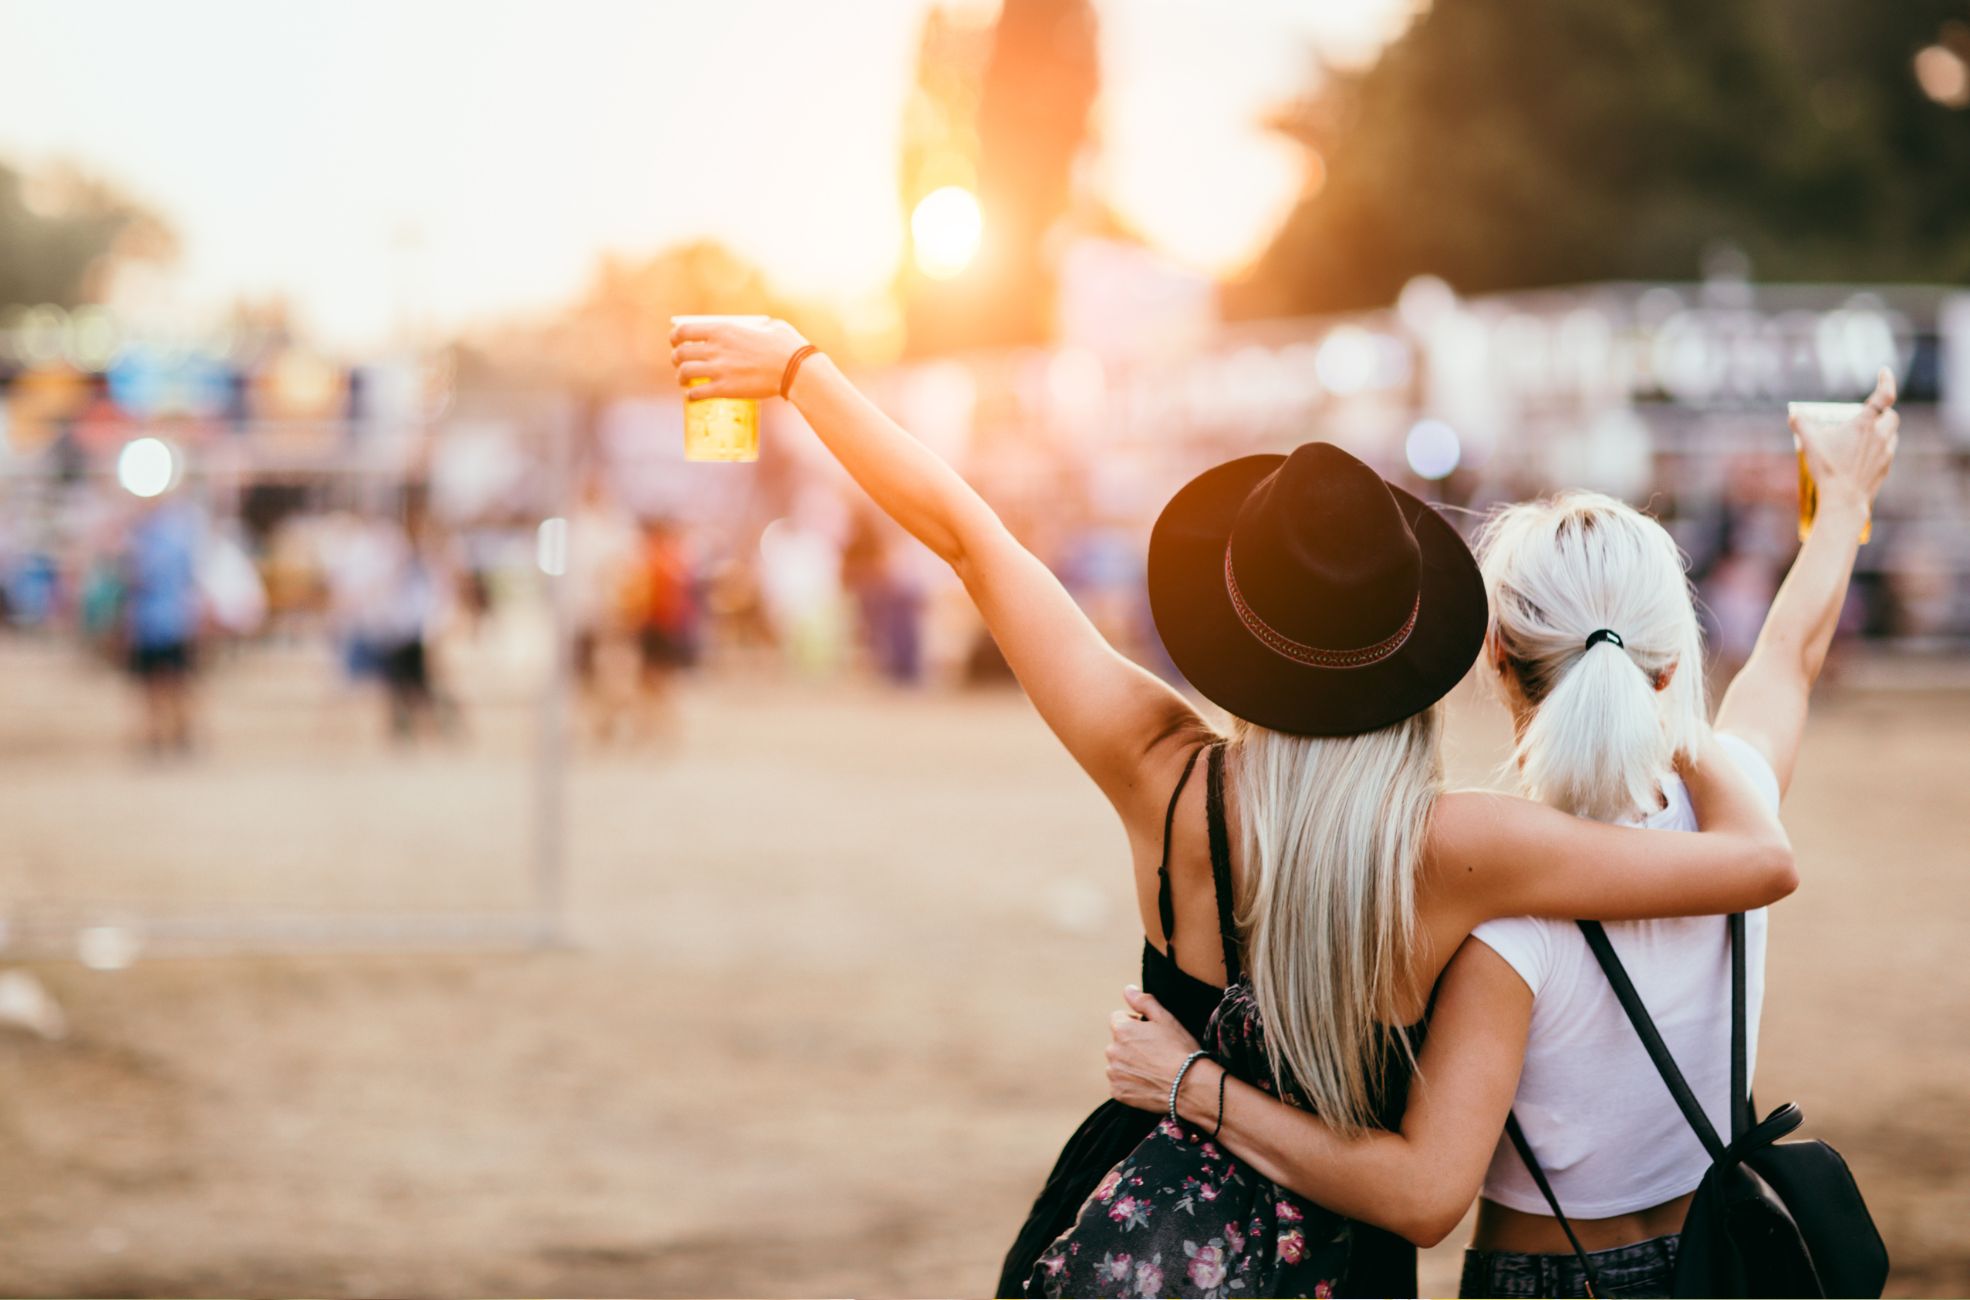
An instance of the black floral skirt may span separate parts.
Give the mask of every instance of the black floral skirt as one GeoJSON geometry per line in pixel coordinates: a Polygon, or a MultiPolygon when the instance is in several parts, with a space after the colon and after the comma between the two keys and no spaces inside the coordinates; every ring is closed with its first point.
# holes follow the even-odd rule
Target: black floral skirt
{"type": "MultiPolygon", "coordinates": [[[[1028,1296],[1326,1297],[1338,1294],[1348,1274],[1358,1225],[1270,1182],[1193,1127],[1165,1119],[1106,1176],[1082,1205],[1072,1225],[1043,1251],[1025,1287],[1028,1296]]],[[[1232,987],[1212,1017],[1204,1040],[1215,1058],[1237,1076],[1271,1092],[1255,1003],[1244,986],[1232,987]]]]}

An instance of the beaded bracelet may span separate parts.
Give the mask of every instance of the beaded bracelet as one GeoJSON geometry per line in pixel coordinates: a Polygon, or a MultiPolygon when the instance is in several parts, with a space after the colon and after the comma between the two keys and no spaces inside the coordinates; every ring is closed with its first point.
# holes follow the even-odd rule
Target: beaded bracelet
{"type": "Polygon", "coordinates": [[[1208,1054],[1202,1048],[1192,1052],[1181,1065],[1175,1077],[1169,1096],[1168,1110],[1169,1118],[1173,1125],[1179,1123],[1176,1106],[1179,1089],[1187,1072],[1198,1059],[1208,1054]]]}
{"type": "Polygon", "coordinates": [[[795,350],[790,357],[784,370],[779,390],[781,398],[788,398],[792,384],[801,365],[809,356],[818,352],[819,348],[815,345],[808,343],[795,350]]]}

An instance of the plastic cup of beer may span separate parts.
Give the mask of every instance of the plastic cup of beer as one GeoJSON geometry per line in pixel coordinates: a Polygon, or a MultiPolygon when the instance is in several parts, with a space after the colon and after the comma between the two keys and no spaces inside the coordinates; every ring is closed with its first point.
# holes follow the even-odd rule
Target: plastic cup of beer
{"type": "MultiPolygon", "coordinates": [[[[1864,409],[1864,404],[1844,402],[1790,402],[1787,415],[1813,430],[1821,440],[1856,437],[1853,426],[1864,409]]],[[[1817,511],[1817,490],[1804,446],[1795,433],[1794,441],[1798,457],[1800,506],[1798,536],[1802,544],[1810,534],[1817,511]]],[[[1860,544],[1867,544],[1871,534],[1871,517],[1863,522],[1859,538],[1860,544]]]]}
{"type": "MultiPolygon", "coordinates": [[[[709,462],[752,462],[757,460],[759,447],[758,402],[749,399],[711,398],[692,400],[685,400],[684,441],[685,458],[690,461],[709,462]]],[[[673,325],[727,321],[732,322],[763,323],[769,318],[757,316],[687,315],[671,317],[673,325]]],[[[708,382],[704,379],[688,380],[687,387],[708,382]]]]}

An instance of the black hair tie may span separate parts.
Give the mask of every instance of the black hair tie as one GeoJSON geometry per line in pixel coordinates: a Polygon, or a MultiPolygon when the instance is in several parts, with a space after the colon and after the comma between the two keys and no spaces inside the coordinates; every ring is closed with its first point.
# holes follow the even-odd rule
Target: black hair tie
{"type": "Polygon", "coordinates": [[[1596,645],[1604,641],[1608,642],[1625,649],[1625,644],[1622,638],[1611,629],[1603,628],[1594,631],[1586,638],[1584,650],[1590,650],[1596,645]]]}

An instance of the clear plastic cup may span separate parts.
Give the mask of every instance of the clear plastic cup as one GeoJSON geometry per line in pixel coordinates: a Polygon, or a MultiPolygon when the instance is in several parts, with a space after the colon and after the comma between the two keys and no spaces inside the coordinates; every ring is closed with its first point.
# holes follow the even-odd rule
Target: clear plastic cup
{"type": "MultiPolygon", "coordinates": [[[[1862,403],[1837,402],[1790,402],[1787,414],[1813,429],[1822,440],[1855,436],[1851,426],[1865,408],[1862,403]]],[[[1795,434],[1795,448],[1798,457],[1800,506],[1798,536],[1802,543],[1809,537],[1817,511],[1817,489],[1804,447],[1795,434]]],[[[1863,522],[1858,542],[1866,545],[1871,535],[1871,517],[1863,522]]]]}
{"type": "MultiPolygon", "coordinates": [[[[748,399],[718,398],[691,400],[685,400],[684,447],[686,460],[704,462],[752,462],[757,460],[759,448],[758,402],[748,399]]],[[[673,325],[722,321],[762,323],[769,319],[761,316],[688,315],[671,317],[673,325]]],[[[690,380],[687,386],[695,386],[708,381],[690,380]]]]}

